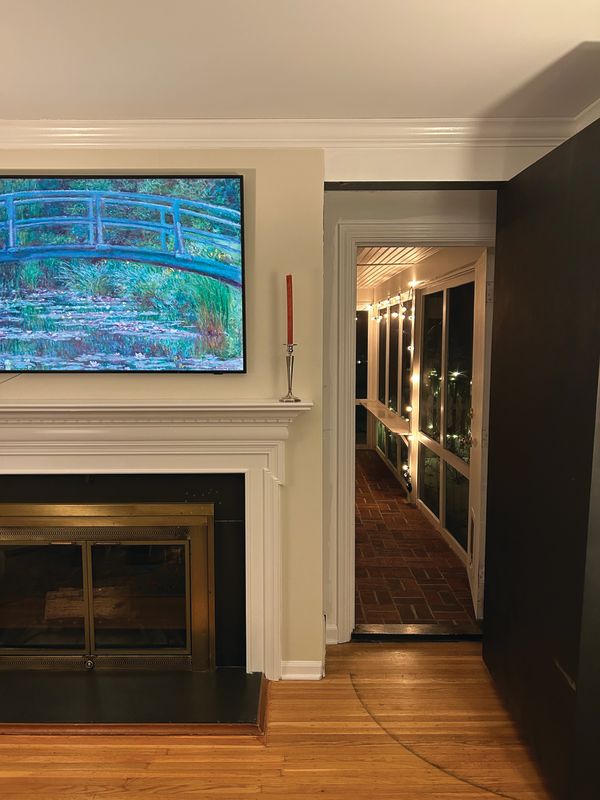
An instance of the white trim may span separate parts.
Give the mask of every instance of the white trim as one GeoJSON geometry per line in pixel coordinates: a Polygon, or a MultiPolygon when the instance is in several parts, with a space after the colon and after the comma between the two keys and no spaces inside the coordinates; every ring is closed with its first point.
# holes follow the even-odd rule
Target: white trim
{"type": "Polygon", "coordinates": [[[127,403],[108,401],[88,402],[31,401],[16,403],[0,402],[0,474],[68,474],[103,473],[116,474],[177,472],[192,473],[243,473],[245,477],[247,670],[263,672],[271,680],[278,680],[282,675],[281,637],[282,597],[281,556],[282,523],[281,516],[281,489],[285,481],[285,442],[288,437],[288,426],[298,414],[310,410],[312,403],[282,404],[274,400],[262,401],[187,403],[127,403]]]}
{"type": "Polygon", "coordinates": [[[416,506],[424,515],[442,536],[442,537],[468,570],[469,562],[469,558],[467,553],[455,539],[452,535],[442,524],[440,520],[427,506],[421,499],[417,498],[416,502],[416,506]]]}
{"type": "Polygon", "coordinates": [[[322,148],[381,149],[448,145],[477,147],[517,146],[554,147],[575,133],[577,118],[429,118],[321,119],[188,119],[58,120],[0,120],[0,148],[10,149],[33,148],[108,148],[112,149],[177,148],[322,148]]]}
{"type": "Polygon", "coordinates": [[[320,680],[324,675],[324,671],[323,664],[319,661],[283,661],[281,675],[282,680],[320,680]]]}
{"type": "Polygon", "coordinates": [[[326,645],[335,644],[339,643],[339,637],[338,628],[336,624],[327,623],[326,628],[326,645]]]}
{"type": "Polygon", "coordinates": [[[597,99],[573,119],[573,133],[577,133],[600,118],[600,98],[597,99]]]}
{"type": "Polygon", "coordinates": [[[437,219],[426,222],[368,220],[364,221],[345,220],[338,223],[333,268],[335,284],[331,313],[337,313],[337,327],[332,333],[330,360],[333,372],[337,377],[335,406],[330,441],[335,457],[330,460],[326,483],[335,488],[335,498],[329,518],[330,541],[326,550],[332,560],[328,567],[327,614],[332,626],[337,628],[339,642],[349,641],[354,627],[355,551],[354,494],[355,451],[354,412],[356,275],[357,247],[370,245],[393,246],[422,245],[443,246],[453,245],[489,247],[495,244],[495,223],[482,221],[465,223],[441,221],[437,219]]]}
{"type": "MultiPolygon", "coordinates": [[[[431,119],[263,119],[81,120],[0,120],[0,151],[21,150],[148,150],[273,149],[307,148],[323,150],[326,181],[496,181],[509,179],[600,116],[600,107],[591,106],[576,118],[431,119]]],[[[30,169],[26,163],[9,169],[30,169]]]]}

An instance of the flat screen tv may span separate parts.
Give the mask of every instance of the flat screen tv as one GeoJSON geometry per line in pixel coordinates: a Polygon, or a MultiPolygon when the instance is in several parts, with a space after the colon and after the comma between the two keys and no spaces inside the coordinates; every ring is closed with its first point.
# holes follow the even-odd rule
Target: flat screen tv
{"type": "Polygon", "coordinates": [[[75,176],[0,176],[0,371],[9,372],[181,372],[239,373],[245,371],[243,229],[243,188],[241,176],[75,176]]]}

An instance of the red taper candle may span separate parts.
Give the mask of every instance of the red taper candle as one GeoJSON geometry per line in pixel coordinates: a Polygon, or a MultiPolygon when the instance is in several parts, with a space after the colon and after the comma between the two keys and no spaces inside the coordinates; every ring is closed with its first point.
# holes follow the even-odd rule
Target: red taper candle
{"type": "Polygon", "coordinates": [[[293,344],[293,304],[292,281],[292,275],[288,274],[286,277],[287,301],[287,344],[289,345],[293,344]]]}

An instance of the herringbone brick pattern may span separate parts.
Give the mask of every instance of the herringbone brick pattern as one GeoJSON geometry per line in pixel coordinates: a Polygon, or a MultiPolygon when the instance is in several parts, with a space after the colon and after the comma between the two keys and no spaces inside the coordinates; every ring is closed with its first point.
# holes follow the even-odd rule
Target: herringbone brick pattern
{"type": "Polygon", "coordinates": [[[432,624],[439,623],[458,625],[475,622],[466,570],[459,559],[421,512],[408,504],[404,490],[374,451],[357,449],[356,472],[356,624],[432,624]]]}

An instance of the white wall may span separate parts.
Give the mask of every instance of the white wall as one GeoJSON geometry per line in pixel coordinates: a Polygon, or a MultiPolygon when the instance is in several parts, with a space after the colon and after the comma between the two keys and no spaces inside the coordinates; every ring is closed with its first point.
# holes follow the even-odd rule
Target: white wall
{"type": "Polygon", "coordinates": [[[38,170],[105,172],[240,173],[245,177],[247,330],[248,373],[244,375],[119,375],[83,374],[24,375],[0,386],[0,402],[33,399],[114,399],[193,400],[199,398],[263,399],[280,397],[285,388],[284,354],[282,345],[285,340],[285,273],[294,275],[297,352],[295,390],[302,399],[314,401],[315,409],[297,419],[291,427],[284,498],[283,579],[283,661],[321,661],[323,645],[322,544],[321,366],[322,362],[322,252],[323,153],[317,150],[97,150],[60,150],[0,151],[0,170],[15,173],[38,170]]]}

